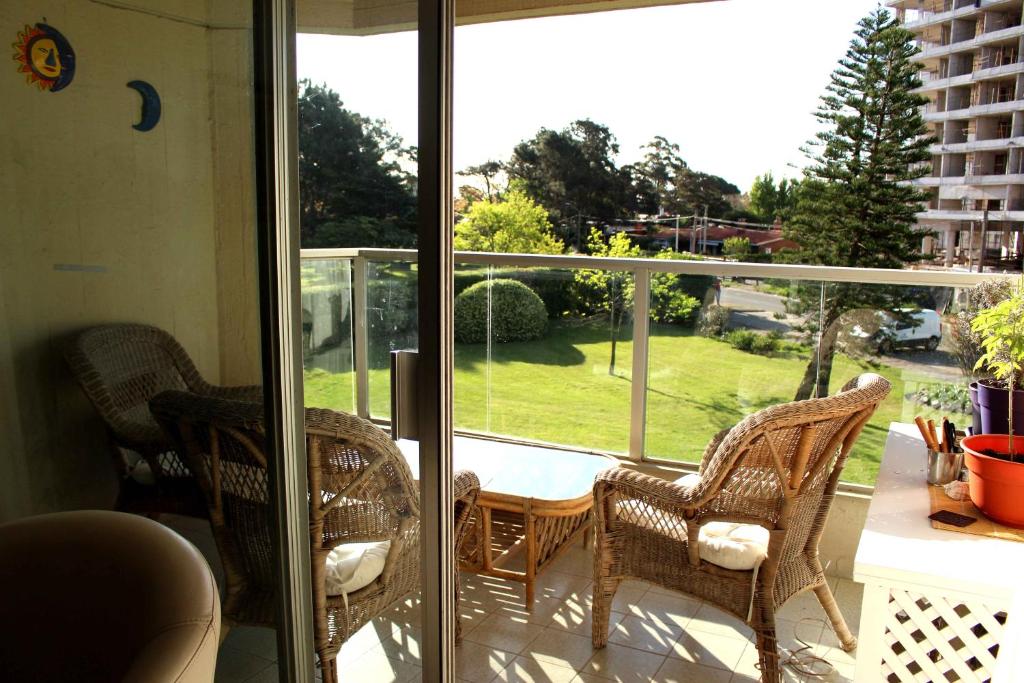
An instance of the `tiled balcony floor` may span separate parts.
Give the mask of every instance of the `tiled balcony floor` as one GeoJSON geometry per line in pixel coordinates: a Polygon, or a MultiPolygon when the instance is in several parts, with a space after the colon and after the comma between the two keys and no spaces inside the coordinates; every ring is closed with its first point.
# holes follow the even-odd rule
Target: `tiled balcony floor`
{"type": "MultiPolygon", "coordinates": [[[[577,544],[538,579],[536,606],[531,614],[523,608],[523,585],[474,575],[463,576],[464,642],[456,648],[457,677],[462,681],[582,683],[648,681],[706,683],[759,681],[751,632],[740,622],[702,603],[636,581],[621,585],[613,605],[611,642],[605,650],[594,651],[590,644],[591,554],[577,544]]],[[[420,680],[420,626],[418,600],[412,600],[373,621],[342,646],[338,661],[340,681],[366,683],[420,680]]],[[[787,666],[786,681],[847,681],[853,679],[854,656],[841,651],[812,592],[793,598],[780,613],[779,635],[784,647],[796,649],[796,636],[813,646],[813,653],[830,661],[836,672],[825,678],[804,677],[787,666]]],[[[221,649],[216,680],[220,683],[277,681],[273,632],[267,629],[239,628],[231,631],[221,649]]],[[[852,629],[856,632],[860,617],[861,585],[838,578],[832,582],[837,599],[852,629]]]]}

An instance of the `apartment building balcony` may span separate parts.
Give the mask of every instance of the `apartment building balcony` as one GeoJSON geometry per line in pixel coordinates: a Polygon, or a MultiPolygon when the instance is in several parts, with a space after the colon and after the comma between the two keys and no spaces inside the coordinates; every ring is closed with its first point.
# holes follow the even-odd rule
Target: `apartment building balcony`
{"type": "Polygon", "coordinates": [[[925,107],[923,117],[926,122],[935,122],[968,119],[980,116],[1003,114],[1024,110],[1024,99],[1014,99],[1009,101],[970,105],[962,101],[951,103],[947,106],[957,107],[954,109],[938,110],[935,102],[931,103],[925,107]]]}
{"type": "Polygon", "coordinates": [[[922,85],[913,91],[923,94],[941,91],[951,87],[964,86],[979,82],[1012,76],[1017,74],[1024,73],[1024,61],[1018,61],[1012,63],[978,70],[960,75],[941,78],[937,76],[937,72],[921,72],[922,85]]]}
{"type": "MultiPolygon", "coordinates": [[[[969,221],[982,222],[984,212],[979,210],[929,209],[916,214],[918,221],[927,222],[969,221]]],[[[1024,221],[1024,210],[1010,210],[1006,211],[988,211],[988,221],[1008,221],[1017,222],[1024,221]]]]}
{"type": "Polygon", "coordinates": [[[964,19],[979,15],[991,10],[1014,5],[1017,0],[982,0],[978,4],[972,3],[963,7],[953,8],[953,2],[938,3],[927,7],[937,7],[937,10],[927,9],[920,9],[918,2],[911,0],[894,0],[885,4],[895,9],[901,8],[916,12],[915,16],[904,23],[904,28],[916,32],[948,22],[954,19],[964,19]]]}
{"type": "Polygon", "coordinates": [[[913,183],[922,187],[936,187],[970,185],[979,186],[996,186],[1019,185],[1024,184],[1024,173],[1005,173],[1001,174],[978,174],[947,176],[927,176],[915,179],[913,183]]]}
{"type": "Polygon", "coordinates": [[[1024,136],[1019,137],[978,140],[954,143],[937,143],[929,147],[930,154],[936,155],[950,153],[963,153],[979,151],[1002,150],[1007,150],[1019,147],[1024,147],[1024,136]]]}
{"type": "Polygon", "coordinates": [[[973,38],[945,44],[925,43],[918,54],[912,57],[912,61],[924,62],[959,53],[972,51],[982,47],[1008,41],[1024,34],[1024,26],[1019,25],[978,35],[973,38]]]}

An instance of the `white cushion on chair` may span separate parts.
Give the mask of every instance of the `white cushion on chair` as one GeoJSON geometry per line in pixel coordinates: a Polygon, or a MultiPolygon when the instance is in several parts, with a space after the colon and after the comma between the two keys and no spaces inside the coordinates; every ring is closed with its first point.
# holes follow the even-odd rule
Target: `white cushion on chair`
{"type": "MultiPolygon", "coordinates": [[[[747,571],[757,568],[766,557],[770,535],[767,529],[758,525],[719,521],[705,523],[700,529],[698,540],[698,553],[701,559],[726,569],[747,571]]],[[[689,474],[677,479],[674,483],[688,487],[695,485],[700,479],[699,474],[689,474]]]]}
{"type": "Polygon", "coordinates": [[[348,543],[337,546],[329,553],[326,562],[326,573],[325,577],[326,591],[328,595],[347,595],[368,585],[382,573],[390,546],[390,541],[362,543],[348,543]]]}

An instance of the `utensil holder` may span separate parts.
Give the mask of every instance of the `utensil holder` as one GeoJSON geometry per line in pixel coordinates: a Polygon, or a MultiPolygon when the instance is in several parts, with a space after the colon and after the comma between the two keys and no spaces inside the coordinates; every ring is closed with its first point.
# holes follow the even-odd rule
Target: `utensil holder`
{"type": "Polygon", "coordinates": [[[927,453],[927,482],[932,485],[944,485],[958,478],[963,464],[963,453],[950,453],[935,451],[929,449],[927,453]]]}

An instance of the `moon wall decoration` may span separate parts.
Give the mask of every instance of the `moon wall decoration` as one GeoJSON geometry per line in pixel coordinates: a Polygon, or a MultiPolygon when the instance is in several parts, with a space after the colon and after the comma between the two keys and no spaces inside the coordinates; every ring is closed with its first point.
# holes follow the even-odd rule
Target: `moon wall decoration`
{"type": "Polygon", "coordinates": [[[161,100],[155,88],[147,82],[139,80],[134,80],[127,83],[127,87],[134,89],[139,93],[142,99],[141,116],[140,121],[132,126],[135,130],[143,132],[152,130],[157,124],[161,116],[161,100]]]}

